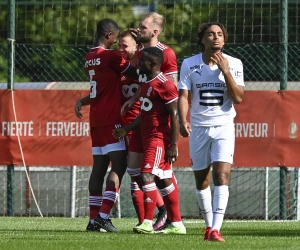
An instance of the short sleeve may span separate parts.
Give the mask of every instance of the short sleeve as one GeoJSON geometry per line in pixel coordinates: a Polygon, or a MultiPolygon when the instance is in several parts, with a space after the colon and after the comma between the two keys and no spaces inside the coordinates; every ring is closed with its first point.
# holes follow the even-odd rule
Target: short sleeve
{"type": "Polygon", "coordinates": [[[174,101],[178,99],[178,91],[176,87],[172,81],[170,80],[167,81],[163,83],[162,84],[158,90],[158,94],[163,101],[164,99],[165,104],[172,103],[170,102],[174,101]]]}
{"type": "Polygon", "coordinates": [[[237,85],[244,86],[245,86],[244,81],[243,65],[241,61],[242,60],[236,59],[234,60],[233,71],[233,77],[237,85]]]}
{"type": "Polygon", "coordinates": [[[123,73],[127,70],[130,65],[130,63],[126,60],[116,51],[112,50],[111,53],[112,54],[110,58],[111,66],[118,72],[123,73]]]}
{"type": "Polygon", "coordinates": [[[163,63],[161,67],[161,70],[165,75],[176,74],[178,73],[178,69],[177,60],[175,53],[171,48],[167,48],[169,49],[163,50],[164,54],[164,59],[163,63]]]}
{"type": "Polygon", "coordinates": [[[182,89],[191,90],[192,85],[191,82],[190,74],[190,70],[186,61],[185,59],[182,63],[180,71],[180,79],[178,85],[178,89],[182,89]]]}

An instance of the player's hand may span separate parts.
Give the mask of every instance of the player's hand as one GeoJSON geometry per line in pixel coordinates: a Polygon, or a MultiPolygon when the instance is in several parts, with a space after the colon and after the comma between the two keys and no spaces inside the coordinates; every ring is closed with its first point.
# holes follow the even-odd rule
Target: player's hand
{"type": "Polygon", "coordinates": [[[169,163],[171,164],[175,162],[177,160],[178,154],[178,150],[176,145],[171,145],[167,148],[166,153],[165,160],[169,163]]]}
{"type": "Polygon", "coordinates": [[[224,74],[229,72],[230,71],[229,66],[228,59],[224,57],[222,53],[221,52],[219,53],[215,53],[211,58],[217,65],[218,67],[224,74]]]}
{"type": "Polygon", "coordinates": [[[121,109],[121,115],[124,116],[127,111],[132,107],[135,102],[134,99],[133,101],[131,97],[130,99],[126,101],[123,105],[121,109]]]}
{"type": "Polygon", "coordinates": [[[118,129],[114,129],[112,134],[114,138],[119,139],[120,137],[124,137],[126,136],[128,132],[123,128],[116,128],[118,129]]]}
{"type": "Polygon", "coordinates": [[[185,122],[180,123],[180,131],[179,129],[181,136],[185,137],[189,137],[190,135],[191,130],[192,132],[191,127],[191,126],[189,122],[185,121],[185,122]]]}
{"type": "Polygon", "coordinates": [[[139,33],[139,32],[138,28],[129,28],[130,32],[132,35],[133,36],[136,38],[138,33],[139,33]]]}
{"type": "Polygon", "coordinates": [[[77,118],[81,119],[83,116],[81,112],[80,112],[82,107],[82,103],[78,100],[75,105],[74,110],[77,118]]]}

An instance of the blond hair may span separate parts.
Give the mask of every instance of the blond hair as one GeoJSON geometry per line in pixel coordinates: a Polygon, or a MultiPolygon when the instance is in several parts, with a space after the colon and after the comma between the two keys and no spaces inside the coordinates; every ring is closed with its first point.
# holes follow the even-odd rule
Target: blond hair
{"type": "Polygon", "coordinates": [[[143,19],[143,20],[146,19],[150,18],[152,19],[152,23],[158,27],[159,31],[159,33],[163,30],[164,26],[164,17],[161,15],[155,12],[151,12],[147,14],[146,14],[143,19]]]}

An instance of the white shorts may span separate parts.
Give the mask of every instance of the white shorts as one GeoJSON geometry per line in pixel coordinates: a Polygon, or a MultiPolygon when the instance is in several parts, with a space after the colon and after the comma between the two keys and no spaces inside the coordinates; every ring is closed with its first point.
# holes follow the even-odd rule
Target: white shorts
{"type": "Polygon", "coordinates": [[[222,126],[200,127],[192,127],[189,143],[190,149],[190,155],[192,163],[192,168],[194,171],[207,169],[206,168],[214,162],[224,162],[232,164],[233,163],[233,159],[235,143],[234,124],[230,124],[222,126]]]}
{"type": "Polygon", "coordinates": [[[119,142],[106,145],[102,147],[98,146],[99,147],[92,147],[92,154],[95,155],[106,155],[110,152],[115,151],[119,151],[126,150],[126,145],[125,140],[119,142]]]}

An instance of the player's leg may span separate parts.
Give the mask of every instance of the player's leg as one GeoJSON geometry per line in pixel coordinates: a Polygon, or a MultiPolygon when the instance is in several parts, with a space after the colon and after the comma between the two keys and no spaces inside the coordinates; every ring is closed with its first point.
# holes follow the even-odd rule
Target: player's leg
{"type": "Polygon", "coordinates": [[[213,163],[213,173],[212,171],[214,185],[213,206],[213,218],[212,232],[209,240],[221,241],[225,241],[219,233],[223,222],[225,212],[227,207],[229,196],[229,188],[228,188],[230,176],[232,161],[233,163],[234,145],[234,125],[219,126],[212,135],[214,138],[211,149],[211,155],[213,163]]]}
{"type": "MultiPolygon", "coordinates": [[[[167,178],[161,179],[158,177],[156,177],[156,184],[158,188],[159,188],[165,204],[166,204],[166,207],[168,215],[168,219],[170,220],[170,224],[168,224],[166,228],[159,230],[156,231],[156,233],[171,234],[186,234],[186,230],[185,227],[182,222],[181,218],[180,209],[178,188],[176,188],[176,179],[172,177],[172,172],[171,167],[162,169],[165,173],[165,177],[169,177],[169,173],[167,172],[171,172],[171,174],[170,178],[167,178]]],[[[166,165],[170,165],[171,164],[166,163],[166,165]]]]}
{"type": "Polygon", "coordinates": [[[206,242],[208,240],[211,232],[213,220],[212,203],[212,196],[209,181],[210,183],[210,175],[211,171],[210,170],[210,165],[209,167],[203,170],[197,170],[199,171],[194,170],[194,175],[196,186],[196,196],[198,204],[206,226],[205,232],[204,239],[206,242]]]}
{"type": "Polygon", "coordinates": [[[93,166],[89,181],[89,199],[90,217],[90,221],[87,227],[87,231],[95,231],[100,229],[96,227],[94,225],[94,220],[97,216],[100,210],[102,203],[103,197],[102,192],[104,180],[108,167],[110,160],[108,156],[106,155],[93,155],[93,166]]]}
{"type": "Polygon", "coordinates": [[[192,162],[192,167],[194,174],[195,181],[196,187],[196,196],[199,207],[204,220],[206,225],[204,239],[206,242],[209,238],[212,226],[213,220],[212,202],[212,198],[210,186],[211,160],[210,150],[211,146],[211,139],[209,134],[210,128],[204,127],[193,127],[192,130],[189,143],[190,145],[190,154],[192,162]]]}
{"type": "Polygon", "coordinates": [[[231,164],[222,162],[213,162],[213,177],[215,188],[214,186],[213,205],[213,218],[212,231],[209,240],[218,241],[226,241],[220,236],[220,231],[223,221],[225,212],[227,207],[229,196],[229,190],[228,186],[230,175],[231,164]]]}
{"type": "Polygon", "coordinates": [[[89,197],[90,219],[86,229],[88,231],[98,231],[101,229],[94,224],[94,220],[97,216],[100,210],[102,204],[103,194],[103,188],[104,178],[106,174],[110,160],[107,155],[103,155],[102,150],[100,146],[99,135],[99,130],[96,128],[91,128],[92,149],[93,159],[93,166],[89,181],[89,197]]]}
{"type": "MultiPolygon", "coordinates": [[[[142,191],[142,187],[140,179],[140,170],[142,165],[143,153],[143,147],[141,139],[141,133],[139,129],[133,131],[130,137],[128,161],[128,166],[127,171],[131,177],[131,184],[132,200],[138,216],[140,222],[142,222],[144,218],[144,195],[142,191]]],[[[157,203],[156,205],[159,211],[157,215],[157,219],[153,226],[155,229],[161,226],[165,223],[167,214],[165,206],[162,197],[157,189],[157,203]]]]}
{"type": "Polygon", "coordinates": [[[117,139],[113,138],[111,134],[115,126],[108,126],[101,129],[101,140],[103,146],[101,147],[103,154],[108,156],[111,162],[111,168],[109,173],[106,179],[106,185],[101,208],[99,214],[95,220],[95,223],[106,230],[112,232],[121,232],[113,226],[109,218],[109,214],[117,199],[119,194],[119,188],[124,174],[126,170],[127,162],[127,153],[125,141],[124,139],[117,139]]]}
{"type": "Polygon", "coordinates": [[[142,163],[143,157],[143,153],[139,153],[130,151],[128,153],[128,164],[127,171],[131,178],[131,196],[133,204],[135,208],[136,213],[138,217],[139,223],[140,224],[143,222],[144,218],[144,194],[142,190],[142,186],[140,178],[140,171],[142,163]]]}
{"type": "MultiPolygon", "coordinates": [[[[140,233],[153,234],[154,232],[152,224],[153,224],[153,219],[156,207],[157,193],[157,188],[155,183],[154,176],[151,172],[141,172],[141,176],[142,188],[144,195],[144,208],[145,212],[144,219],[141,225],[134,227],[133,231],[137,233],[140,233]]],[[[151,168],[150,165],[149,163],[149,168],[151,168]]]]}

